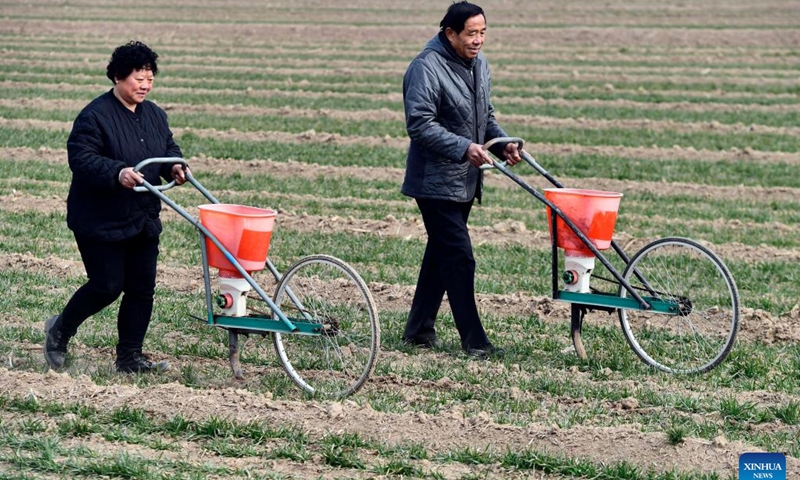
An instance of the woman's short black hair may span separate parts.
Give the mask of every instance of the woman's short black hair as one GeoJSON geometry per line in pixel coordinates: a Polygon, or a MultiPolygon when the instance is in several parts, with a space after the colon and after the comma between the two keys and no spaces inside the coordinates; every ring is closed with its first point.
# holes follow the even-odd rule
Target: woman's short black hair
{"type": "Polygon", "coordinates": [[[116,48],[112,54],[111,58],[107,67],[107,77],[113,82],[117,79],[121,80],[127,77],[135,70],[150,70],[155,76],[158,72],[157,61],[158,55],[143,43],[138,41],[132,41],[116,48]]]}
{"type": "Polygon", "coordinates": [[[440,24],[440,30],[445,31],[448,27],[458,34],[464,29],[467,20],[472,17],[478,15],[483,15],[485,20],[485,14],[482,8],[466,1],[461,1],[459,2],[454,2],[448,9],[440,24]]]}

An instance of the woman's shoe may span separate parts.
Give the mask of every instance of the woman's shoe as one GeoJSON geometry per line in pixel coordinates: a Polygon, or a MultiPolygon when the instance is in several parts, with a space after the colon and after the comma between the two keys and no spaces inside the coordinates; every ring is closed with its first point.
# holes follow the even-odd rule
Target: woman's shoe
{"type": "Polygon", "coordinates": [[[61,324],[60,315],[56,315],[46,320],[44,328],[45,334],[45,339],[43,351],[46,362],[52,369],[58,369],[64,367],[69,338],[61,332],[60,327],[61,324]]]}
{"type": "Polygon", "coordinates": [[[168,369],[168,362],[164,361],[156,362],[151,361],[147,356],[139,352],[135,352],[122,358],[118,358],[115,364],[116,368],[119,373],[148,373],[161,372],[168,369]]]}

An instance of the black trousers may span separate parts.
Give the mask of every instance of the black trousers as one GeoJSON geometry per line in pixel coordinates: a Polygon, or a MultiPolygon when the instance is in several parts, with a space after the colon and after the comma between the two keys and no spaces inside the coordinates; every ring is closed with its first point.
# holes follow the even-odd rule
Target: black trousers
{"type": "Polygon", "coordinates": [[[445,291],[447,293],[453,317],[464,349],[485,347],[490,344],[478,314],[474,291],[475,263],[467,223],[473,200],[465,203],[442,200],[416,199],[417,204],[420,210],[427,233],[428,239],[404,335],[404,339],[432,340],[436,339],[435,322],[445,291]]]}
{"type": "Polygon", "coordinates": [[[154,300],[157,258],[159,253],[159,236],[149,237],[143,232],[128,240],[110,242],[91,240],[75,236],[87,275],[88,281],[75,292],[62,312],[61,330],[63,334],[72,337],[85,320],[111,304],[124,293],[119,308],[117,326],[119,339],[117,347],[117,358],[126,357],[135,352],[141,352],[143,343],[151,318],[154,300]]]}

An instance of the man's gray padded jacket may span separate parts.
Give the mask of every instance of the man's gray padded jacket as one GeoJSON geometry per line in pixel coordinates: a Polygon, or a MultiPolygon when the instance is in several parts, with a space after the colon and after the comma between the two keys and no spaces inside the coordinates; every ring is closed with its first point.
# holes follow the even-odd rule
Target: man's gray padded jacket
{"type": "MultiPolygon", "coordinates": [[[[456,54],[444,34],[440,33],[429,41],[421,52],[411,63],[405,75],[403,84],[405,115],[410,144],[402,193],[413,198],[435,199],[465,202],[481,195],[482,171],[469,163],[464,155],[471,143],[482,144],[494,138],[507,136],[496,121],[490,98],[491,79],[488,64],[482,53],[469,62],[456,54]]],[[[493,153],[501,153],[504,146],[499,144],[492,148],[493,153]]]]}

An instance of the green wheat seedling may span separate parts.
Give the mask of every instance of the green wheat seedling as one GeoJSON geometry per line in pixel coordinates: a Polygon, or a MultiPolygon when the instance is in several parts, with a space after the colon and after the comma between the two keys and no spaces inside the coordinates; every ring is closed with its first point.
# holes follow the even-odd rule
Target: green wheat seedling
{"type": "Polygon", "coordinates": [[[424,460],[429,458],[429,453],[423,443],[410,443],[398,446],[389,446],[384,444],[380,444],[375,447],[381,455],[394,456],[411,460],[424,460]]]}
{"type": "Polygon", "coordinates": [[[372,470],[379,475],[388,475],[406,477],[412,478],[417,477],[424,477],[423,471],[415,465],[403,460],[393,460],[377,467],[372,470]]]}
{"type": "Polygon", "coordinates": [[[784,405],[776,406],[771,408],[773,415],[787,425],[795,425],[800,424],[800,402],[793,400],[784,405]]]}
{"type": "Polygon", "coordinates": [[[666,429],[665,432],[667,436],[667,439],[670,445],[676,445],[680,444],[684,442],[689,432],[687,430],[684,426],[674,423],[666,429]]]}
{"type": "Polygon", "coordinates": [[[771,360],[761,355],[757,356],[749,353],[741,349],[737,349],[732,352],[726,365],[728,372],[735,377],[741,377],[749,379],[755,379],[764,378],[768,373],[771,367],[771,360]]]}
{"type": "Polygon", "coordinates": [[[334,467],[341,468],[364,469],[366,468],[364,463],[353,449],[343,446],[331,444],[324,444],[321,452],[326,464],[334,467]]]}
{"type": "Polygon", "coordinates": [[[266,458],[281,459],[285,459],[300,463],[304,463],[311,460],[311,454],[306,444],[288,443],[286,444],[280,444],[274,447],[266,454],[266,458]]]}
{"type": "Polygon", "coordinates": [[[29,435],[45,432],[48,428],[43,421],[37,418],[23,418],[19,423],[19,428],[21,433],[29,435]]]}
{"type": "Polygon", "coordinates": [[[213,416],[205,421],[197,424],[193,430],[193,432],[196,436],[208,438],[222,438],[230,436],[235,436],[236,426],[229,420],[213,416]]]}
{"type": "Polygon", "coordinates": [[[255,445],[249,443],[223,438],[217,438],[205,443],[204,448],[210,452],[217,455],[234,458],[257,457],[262,454],[262,449],[255,445]]]}
{"type": "Polygon", "coordinates": [[[744,422],[751,420],[753,418],[756,411],[756,405],[752,402],[741,402],[732,397],[726,397],[719,400],[719,410],[721,415],[725,418],[733,421],[744,422]]]}
{"type": "Polygon", "coordinates": [[[63,422],[59,423],[58,428],[59,434],[64,436],[83,437],[90,435],[99,431],[98,427],[90,421],[84,419],[76,418],[74,419],[70,419],[63,422]]]}

